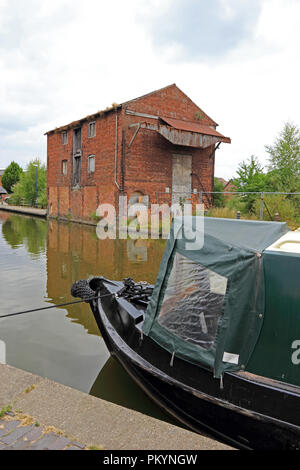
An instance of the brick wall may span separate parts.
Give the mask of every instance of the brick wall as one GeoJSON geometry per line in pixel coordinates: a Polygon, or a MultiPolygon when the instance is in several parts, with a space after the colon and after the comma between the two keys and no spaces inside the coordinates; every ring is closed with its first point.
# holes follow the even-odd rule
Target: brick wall
{"type": "MultiPolygon", "coordinates": [[[[130,149],[126,151],[125,174],[125,189],[129,197],[132,192],[139,191],[149,195],[151,203],[156,203],[156,194],[164,192],[167,187],[172,189],[172,160],[174,154],[192,155],[192,172],[198,175],[206,191],[213,191],[214,159],[214,155],[210,159],[214,146],[204,149],[198,149],[174,145],[168,141],[157,132],[141,128],[130,149]]],[[[152,115],[163,116],[194,121],[197,113],[200,111],[202,115],[201,123],[214,126],[215,122],[194,104],[183,92],[173,85],[156,93],[133,101],[126,104],[126,110],[152,115]]],[[[157,120],[126,115],[124,110],[123,115],[127,145],[135,133],[135,128],[128,129],[129,125],[139,122],[145,122],[155,125],[157,120]]],[[[193,176],[192,181],[192,189],[203,190],[197,177],[193,176]]],[[[209,202],[204,198],[205,203],[209,202]]]]}
{"type": "MultiPolygon", "coordinates": [[[[106,202],[115,203],[114,170],[115,137],[116,123],[116,118],[114,111],[96,120],[96,137],[88,138],[88,121],[82,125],[82,146],[81,169],[81,188],[73,188],[73,129],[68,130],[68,144],[62,145],[62,132],[55,132],[48,135],[48,199],[50,216],[69,217],[80,220],[90,220],[100,203],[106,202]],[[95,173],[88,173],[88,159],[89,155],[95,155],[95,173]],[[62,175],[62,161],[67,161],[67,176],[62,175]]],[[[121,129],[119,129],[118,143],[121,147],[121,129]]]]}
{"type": "MultiPolygon", "coordinates": [[[[214,156],[210,157],[213,151],[213,146],[203,150],[189,147],[175,146],[154,131],[141,128],[130,148],[128,146],[137,128],[129,128],[129,124],[144,123],[157,124],[157,120],[125,114],[127,110],[159,116],[165,116],[188,120],[196,120],[196,113],[201,112],[201,123],[216,126],[215,122],[201,110],[180,90],[174,85],[153,93],[126,103],[118,111],[112,110],[90,121],[96,121],[96,137],[88,138],[88,120],[82,123],[81,187],[76,189],[72,187],[73,167],[73,129],[68,129],[68,143],[63,146],[61,129],[48,134],[48,191],[49,215],[80,220],[90,220],[100,203],[113,203],[118,208],[118,198],[120,193],[115,183],[115,157],[116,113],[118,116],[117,163],[117,181],[120,187],[124,183],[124,194],[130,197],[132,193],[138,191],[149,196],[151,202],[156,203],[156,193],[164,192],[167,187],[172,188],[172,164],[173,154],[193,155],[192,171],[199,176],[206,191],[213,191],[214,156]],[[95,155],[96,161],[94,174],[88,174],[88,155],[95,155]],[[67,160],[67,176],[62,175],[62,161],[67,160]],[[124,147],[122,151],[122,135],[124,147]]],[[[202,190],[197,177],[192,177],[192,189],[202,190]]]]}

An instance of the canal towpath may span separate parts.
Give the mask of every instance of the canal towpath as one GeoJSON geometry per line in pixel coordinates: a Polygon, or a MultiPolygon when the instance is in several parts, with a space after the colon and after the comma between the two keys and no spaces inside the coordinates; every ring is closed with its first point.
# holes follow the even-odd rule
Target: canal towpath
{"type": "Polygon", "coordinates": [[[40,209],[32,207],[22,206],[16,206],[5,204],[0,204],[0,210],[6,211],[9,212],[17,213],[25,215],[28,215],[46,218],[47,216],[47,210],[45,209],[40,209]]]}
{"type": "Polygon", "coordinates": [[[167,450],[225,450],[229,447],[208,437],[197,434],[182,428],[92,396],[50,380],[7,365],[0,364],[0,409],[3,415],[0,419],[0,450],[8,449],[53,450],[167,450]]]}

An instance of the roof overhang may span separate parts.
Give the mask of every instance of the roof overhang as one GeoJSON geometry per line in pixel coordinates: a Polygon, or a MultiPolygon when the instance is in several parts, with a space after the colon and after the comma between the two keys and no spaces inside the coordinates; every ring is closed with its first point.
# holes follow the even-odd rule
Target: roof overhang
{"type": "Polygon", "coordinates": [[[231,139],[222,135],[213,127],[208,125],[202,124],[198,121],[186,121],[172,118],[162,117],[159,121],[159,133],[168,140],[174,144],[199,148],[205,148],[216,144],[220,142],[227,143],[231,143],[231,139]]]}
{"type": "Polygon", "coordinates": [[[160,117],[157,124],[150,124],[146,122],[141,124],[140,127],[150,130],[153,130],[157,132],[174,145],[178,145],[203,149],[219,143],[231,143],[231,139],[217,132],[215,128],[208,125],[202,124],[197,121],[186,121],[175,119],[160,117]]]}

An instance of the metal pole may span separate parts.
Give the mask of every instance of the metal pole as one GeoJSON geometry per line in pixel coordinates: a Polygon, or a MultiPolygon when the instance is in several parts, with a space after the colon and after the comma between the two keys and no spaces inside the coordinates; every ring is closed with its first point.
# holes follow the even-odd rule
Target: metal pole
{"type": "Polygon", "coordinates": [[[35,165],[36,169],[36,191],[35,204],[35,208],[37,208],[37,204],[38,188],[38,184],[37,173],[38,167],[39,166],[35,165]]]}
{"type": "Polygon", "coordinates": [[[261,193],[261,198],[260,213],[260,220],[263,220],[264,212],[264,193],[261,193]]]}

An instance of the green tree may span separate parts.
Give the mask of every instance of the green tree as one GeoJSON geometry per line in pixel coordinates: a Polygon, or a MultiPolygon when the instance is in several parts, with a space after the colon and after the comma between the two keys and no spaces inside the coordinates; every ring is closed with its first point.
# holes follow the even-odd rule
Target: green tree
{"type": "Polygon", "coordinates": [[[266,150],[269,155],[269,161],[268,172],[269,180],[273,190],[284,192],[300,192],[300,129],[295,125],[293,123],[287,122],[277,138],[275,140],[274,144],[270,146],[265,146],[266,150]]]}
{"type": "Polygon", "coordinates": [[[15,162],[13,161],[6,169],[2,177],[2,184],[8,193],[12,193],[12,187],[19,181],[21,176],[23,172],[22,168],[15,162]]]}
{"type": "MultiPolygon", "coordinates": [[[[239,165],[237,172],[237,177],[233,181],[237,191],[242,193],[261,192],[267,191],[269,183],[268,175],[264,173],[263,168],[259,161],[255,156],[251,156],[248,161],[242,161],[239,165]]],[[[245,194],[241,196],[241,200],[243,203],[245,213],[246,212],[254,212],[255,208],[255,202],[257,198],[256,194],[245,194]]]]}
{"type": "Polygon", "coordinates": [[[45,165],[40,162],[39,158],[30,162],[27,167],[25,171],[21,176],[20,180],[17,184],[13,186],[13,193],[10,199],[12,203],[16,204],[20,204],[21,200],[24,200],[25,204],[34,205],[36,198],[38,203],[43,203],[40,205],[45,206],[47,201],[46,194],[46,188],[47,174],[45,165]]]}
{"type": "Polygon", "coordinates": [[[223,190],[224,192],[224,185],[218,178],[214,178],[214,192],[216,192],[216,194],[214,194],[214,207],[225,207],[225,198],[224,194],[220,194],[223,190]]]}

